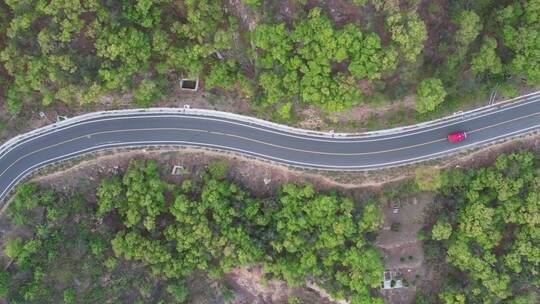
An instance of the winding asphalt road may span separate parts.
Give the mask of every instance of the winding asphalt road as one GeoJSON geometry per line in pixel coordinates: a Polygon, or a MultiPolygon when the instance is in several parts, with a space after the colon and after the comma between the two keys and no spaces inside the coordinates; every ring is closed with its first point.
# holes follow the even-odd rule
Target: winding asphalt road
{"type": "Polygon", "coordinates": [[[0,201],[6,198],[15,185],[31,172],[46,165],[93,151],[120,147],[163,146],[197,146],[237,152],[298,167],[334,170],[367,170],[401,165],[431,159],[540,128],[540,93],[503,106],[496,106],[484,111],[455,116],[451,118],[409,129],[368,135],[327,137],[265,126],[231,118],[180,113],[142,112],[132,112],[128,115],[111,113],[82,119],[73,124],[63,125],[30,135],[14,144],[7,143],[0,147],[0,201]],[[445,136],[457,130],[467,131],[468,137],[464,142],[448,143],[445,136]]]}

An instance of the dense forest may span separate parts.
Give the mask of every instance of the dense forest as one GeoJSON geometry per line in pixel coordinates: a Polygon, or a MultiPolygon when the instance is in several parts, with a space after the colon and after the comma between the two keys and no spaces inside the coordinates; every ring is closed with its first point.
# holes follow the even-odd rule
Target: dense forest
{"type": "Polygon", "coordinates": [[[432,179],[444,198],[444,204],[435,209],[432,221],[430,237],[425,244],[426,255],[431,263],[439,266],[438,270],[444,273],[445,277],[441,291],[437,294],[431,294],[431,299],[421,296],[418,302],[431,303],[437,299],[444,303],[497,303],[530,304],[538,303],[538,288],[540,284],[540,164],[530,152],[521,153],[499,156],[494,164],[488,167],[466,172],[456,171],[445,172],[432,179]]]}
{"type": "Polygon", "coordinates": [[[179,184],[169,184],[160,177],[160,167],[156,161],[133,160],[124,174],[102,180],[96,192],[98,204],[89,204],[78,194],[61,194],[29,184],[20,185],[15,198],[7,210],[12,222],[31,232],[26,235],[9,238],[4,247],[4,253],[14,261],[6,270],[0,270],[0,298],[4,297],[13,302],[98,303],[112,298],[124,302],[182,302],[189,299],[189,291],[184,282],[195,272],[204,272],[217,279],[235,267],[262,266],[267,279],[279,278],[292,285],[304,284],[307,278],[313,279],[338,298],[348,298],[353,303],[382,303],[382,299],[373,295],[373,290],[379,286],[384,268],[379,253],[371,244],[372,234],[382,225],[382,212],[372,203],[368,202],[362,206],[345,197],[332,193],[317,193],[312,185],[298,186],[291,184],[284,185],[275,197],[257,198],[236,184],[225,180],[229,164],[223,160],[211,163],[200,181],[188,179],[179,184]],[[126,271],[120,271],[116,268],[127,263],[139,271],[128,276],[126,271]],[[125,298],[131,294],[130,289],[140,289],[136,298],[125,298]],[[159,286],[153,285],[152,277],[162,279],[159,286]],[[150,277],[147,281],[139,282],[143,277],[150,277]],[[160,289],[168,292],[160,294],[160,289]]]}
{"type": "MultiPolygon", "coordinates": [[[[302,286],[307,280],[316,282],[336,298],[349,300],[353,303],[383,303],[378,290],[385,269],[381,254],[373,243],[382,226],[383,213],[379,205],[386,195],[400,195],[389,189],[359,203],[334,192],[320,193],[311,185],[284,184],[272,197],[258,197],[228,179],[229,164],[223,160],[214,161],[196,175],[175,183],[167,182],[162,176],[169,168],[153,160],[132,160],[125,172],[102,179],[95,190],[96,204],[76,191],[58,192],[29,183],[20,185],[14,199],[6,210],[12,227],[4,238],[2,247],[6,263],[0,271],[0,297],[12,302],[96,303],[111,300],[134,303],[164,303],[190,301],[193,291],[189,282],[204,277],[218,281],[234,269],[260,267],[264,274],[263,280],[282,279],[291,286],[302,286]]],[[[465,171],[455,169],[446,171],[418,170],[416,183],[405,183],[400,191],[407,196],[419,191],[437,191],[438,196],[426,215],[422,233],[425,261],[439,279],[418,284],[416,303],[496,303],[537,304],[540,281],[540,162],[531,152],[500,155],[492,165],[465,171]]],[[[223,284],[222,296],[231,298],[232,292],[223,284]]]]}
{"type": "Polygon", "coordinates": [[[468,101],[486,98],[489,90],[495,88],[506,97],[516,95],[519,86],[540,86],[540,2],[536,0],[458,0],[454,1],[382,0],[349,0],[350,9],[339,19],[334,12],[346,4],[329,7],[331,1],[283,1],[243,0],[243,14],[226,0],[125,0],[119,1],[103,0],[81,1],[7,0],[0,3],[0,96],[14,115],[28,108],[59,104],[92,106],[104,95],[132,92],[133,106],[149,106],[166,97],[171,87],[178,86],[178,78],[200,78],[205,89],[252,100],[250,105],[259,113],[273,113],[270,118],[286,122],[291,120],[297,110],[310,104],[328,111],[341,111],[362,103],[378,105],[416,94],[416,110],[420,118],[426,118],[448,110],[458,108],[468,101]],[[284,15],[283,6],[289,13],[284,15]]]}

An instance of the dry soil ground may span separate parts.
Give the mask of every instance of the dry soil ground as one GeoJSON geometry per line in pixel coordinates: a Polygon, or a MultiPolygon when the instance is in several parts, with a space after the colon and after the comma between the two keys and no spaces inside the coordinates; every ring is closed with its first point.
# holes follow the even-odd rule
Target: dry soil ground
{"type": "Polygon", "coordinates": [[[416,291],[416,283],[427,280],[426,276],[428,273],[424,262],[422,242],[418,240],[417,235],[423,224],[424,215],[424,211],[426,207],[434,202],[434,193],[419,193],[413,196],[403,197],[395,200],[384,206],[384,222],[382,230],[379,232],[376,243],[383,255],[386,269],[401,272],[409,284],[403,288],[387,290],[382,291],[382,293],[389,303],[414,303],[416,291]],[[401,226],[399,231],[393,231],[391,228],[393,224],[401,226]]]}

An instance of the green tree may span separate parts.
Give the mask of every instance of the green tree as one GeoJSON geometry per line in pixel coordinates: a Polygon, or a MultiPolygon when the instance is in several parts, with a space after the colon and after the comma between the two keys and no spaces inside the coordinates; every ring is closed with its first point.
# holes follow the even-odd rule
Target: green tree
{"type": "Polygon", "coordinates": [[[398,45],[400,52],[407,62],[415,62],[417,57],[421,52],[423,50],[424,44],[428,36],[426,27],[424,23],[420,18],[417,12],[412,11],[405,13],[398,12],[392,13],[386,17],[385,21],[391,35],[391,39],[398,45]]]}
{"type": "Polygon", "coordinates": [[[237,81],[238,77],[238,69],[235,62],[232,60],[228,60],[222,61],[215,62],[210,72],[205,80],[205,85],[208,89],[219,87],[226,90],[231,90],[235,85],[237,81]]]}
{"type": "Polygon", "coordinates": [[[459,28],[456,33],[456,40],[461,47],[467,47],[470,43],[474,41],[479,34],[483,27],[480,17],[473,11],[467,11],[467,10],[459,13],[456,17],[456,22],[459,28]]]}
{"type": "Polygon", "coordinates": [[[255,46],[265,51],[266,55],[264,53],[262,57],[257,59],[257,64],[265,68],[271,68],[273,65],[273,59],[280,63],[284,64],[288,61],[289,53],[293,48],[293,43],[287,29],[285,23],[274,25],[263,24],[258,26],[252,34],[252,40],[255,46]]]}
{"type": "Polygon", "coordinates": [[[6,297],[7,296],[9,292],[10,282],[11,281],[10,274],[6,271],[2,269],[0,271],[0,298],[6,297]]]}
{"type": "MultiPolygon", "coordinates": [[[[441,245],[447,248],[447,262],[459,270],[458,275],[462,278],[466,273],[467,285],[461,286],[462,292],[444,292],[442,299],[450,304],[456,301],[459,295],[459,302],[470,302],[472,297],[494,302],[512,302],[512,296],[523,288],[523,278],[528,277],[527,281],[540,279],[540,273],[536,270],[540,264],[540,252],[537,248],[539,243],[537,221],[532,220],[531,213],[539,211],[537,179],[540,172],[532,154],[527,152],[500,155],[492,166],[471,170],[466,174],[447,174],[446,189],[442,192],[453,200],[452,206],[437,221],[432,231],[432,240],[444,240],[441,245]]],[[[449,284],[444,284],[449,291],[456,290],[449,284]]]]}
{"type": "Polygon", "coordinates": [[[6,104],[8,108],[13,115],[16,115],[20,113],[22,109],[22,94],[16,90],[13,86],[9,86],[11,87],[7,87],[7,89],[5,95],[6,104]]]}
{"type": "Polygon", "coordinates": [[[259,84],[266,96],[265,102],[270,105],[277,103],[284,97],[286,93],[284,87],[283,89],[282,81],[278,75],[271,72],[265,72],[261,74],[259,80],[259,84]]]}
{"type": "MultiPolygon", "coordinates": [[[[361,236],[357,235],[359,228],[352,219],[353,204],[351,200],[334,195],[322,195],[315,193],[313,186],[298,187],[291,184],[283,185],[279,198],[282,207],[274,214],[277,229],[275,238],[270,242],[275,253],[272,262],[265,263],[266,270],[282,277],[291,284],[300,284],[307,275],[324,277],[328,280],[335,280],[347,288],[349,296],[354,302],[360,299],[367,301],[376,301],[369,293],[369,289],[379,285],[381,272],[384,268],[379,254],[361,236]],[[354,245],[350,246],[347,240],[354,240],[354,245]],[[309,234],[310,238],[301,237],[309,234]]],[[[373,229],[380,222],[380,216],[374,204],[369,204],[365,207],[367,215],[359,222],[365,230],[373,229]]]]}
{"type": "Polygon", "coordinates": [[[147,79],[143,79],[136,88],[133,93],[133,100],[137,105],[147,107],[162,99],[165,95],[163,92],[163,88],[158,81],[151,80],[147,79]]]}
{"type": "MultiPolygon", "coordinates": [[[[252,35],[252,40],[257,52],[256,65],[263,69],[259,74],[258,81],[263,93],[261,99],[263,106],[277,105],[286,96],[293,100],[295,96],[301,101],[318,106],[327,111],[341,111],[363,102],[363,95],[355,80],[366,78],[372,80],[381,78],[383,73],[393,71],[397,64],[397,53],[393,47],[383,48],[379,37],[374,33],[364,35],[357,26],[350,24],[339,30],[335,29],[331,20],[323,14],[321,8],[314,8],[309,13],[307,19],[298,21],[290,31],[283,23],[275,25],[259,25],[252,35]],[[333,70],[333,65],[344,61],[350,59],[347,66],[349,74],[333,70]]],[[[286,101],[278,111],[282,119],[291,117],[286,110],[292,109],[286,101]]]]}
{"type": "Polygon", "coordinates": [[[439,104],[443,102],[447,94],[440,79],[432,78],[427,78],[422,81],[417,87],[416,92],[417,97],[416,102],[416,110],[420,113],[425,113],[434,110],[439,104]]]}
{"type": "Polygon", "coordinates": [[[292,116],[292,109],[293,105],[292,102],[289,101],[281,105],[278,110],[278,114],[280,118],[286,121],[288,121],[292,116]]]}
{"type": "MultiPolygon", "coordinates": [[[[111,242],[113,251],[117,257],[123,256],[127,260],[139,260],[147,265],[151,266],[152,270],[155,274],[162,273],[167,267],[174,267],[174,264],[171,264],[172,255],[162,241],[149,239],[142,236],[138,233],[133,231],[126,234],[127,233],[121,231],[117,233],[111,242]]],[[[166,273],[166,277],[178,277],[180,273],[173,274],[171,273],[166,273]]]]}
{"type": "Polygon", "coordinates": [[[165,182],[161,180],[158,170],[158,163],[155,161],[132,160],[130,163],[127,171],[122,180],[122,186],[117,178],[105,179],[98,188],[98,216],[101,216],[110,210],[113,205],[123,217],[124,224],[128,227],[136,226],[142,220],[145,228],[152,231],[155,227],[155,220],[165,209],[165,199],[164,192],[167,186],[165,182]]]}
{"type": "Polygon", "coordinates": [[[76,297],[76,292],[74,288],[69,288],[65,289],[63,294],[64,302],[69,304],[71,303],[75,303],[76,297]]]}
{"type": "Polygon", "coordinates": [[[233,33],[237,30],[237,21],[231,16],[226,16],[220,1],[189,1],[180,5],[172,5],[170,0],[151,1],[147,0],[117,1],[116,5],[100,1],[24,1],[19,5],[10,2],[0,13],[0,25],[4,30],[0,38],[3,42],[0,57],[8,76],[5,93],[6,104],[14,114],[21,112],[23,99],[26,103],[39,102],[44,106],[56,101],[70,104],[77,103],[86,104],[96,102],[102,94],[131,91],[134,95],[134,102],[140,106],[148,106],[155,100],[162,98],[164,75],[174,70],[193,76],[201,76],[215,62],[211,55],[217,51],[230,49],[234,39],[233,33]],[[174,16],[183,16],[181,21],[174,16]],[[134,88],[130,87],[134,83],[139,84],[134,88]],[[3,13],[7,6],[9,13],[3,13]]]}
{"type": "Polygon", "coordinates": [[[355,5],[360,6],[362,6],[366,4],[369,1],[367,0],[354,0],[352,1],[355,5]]]}
{"type": "Polygon", "coordinates": [[[180,283],[168,285],[166,289],[168,293],[172,295],[176,302],[184,302],[187,300],[189,293],[188,289],[183,282],[180,282],[180,283]]]}
{"type": "Polygon", "coordinates": [[[372,202],[364,206],[362,212],[362,216],[359,223],[359,230],[367,232],[374,232],[378,230],[384,222],[383,213],[376,204],[372,202]]]}
{"type": "Polygon", "coordinates": [[[456,290],[447,290],[445,291],[439,295],[440,300],[445,304],[465,304],[466,302],[466,296],[462,293],[456,290]]]}
{"type": "Polygon", "coordinates": [[[451,224],[446,221],[442,220],[438,220],[432,229],[432,239],[440,241],[440,240],[444,240],[449,239],[452,233],[452,228],[451,224]]]}
{"type": "Polygon", "coordinates": [[[515,53],[510,64],[510,69],[513,74],[525,77],[530,85],[540,85],[540,58],[536,55],[540,48],[537,42],[540,35],[540,11],[536,0],[529,0],[511,4],[498,12],[497,20],[502,27],[503,44],[515,53]]]}
{"type": "Polygon", "coordinates": [[[114,207],[120,206],[120,201],[124,199],[122,196],[124,191],[121,180],[115,176],[114,177],[103,179],[99,185],[96,193],[98,198],[99,198],[97,202],[98,206],[97,215],[102,216],[110,211],[114,207]]]}
{"type": "Polygon", "coordinates": [[[514,297],[507,302],[510,304],[532,304],[537,303],[537,298],[538,300],[536,293],[532,292],[529,292],[524,294],[518,295],[514,297]]]}
{"type": "MultiPolygon", "coordinates": [[[[261,263],[268,274],[284,279],[293,284],[302,284],[308,276],[319,282],[329,282],[323,287],[334,286],[335,292],[354,303],[360,302],[380,303],[381,299],[373,296],[371,290],[379,286],[380,274],[384,268],[381,257],[366,234],[375,231],[382,221],[382,213],[373,202],[355,204],[352,199],[333,193],[318,193],[312,185],[298,186],[287,183],[274,197],[258,198],[225,178],[228,166],[221,164],[209,166],[208,171],[200,180],[186,180],[180,185],[168,185],[160,176],[160,166],[156,161],[133,160],[121,175],[103,180],[96,190],[98,201],[97,216],[109,215],[106,220],[96,222],[86,213],[94,210],[84,202],[83,196],[54,193],[46,190],[35,189],[38,203],[46,215],[35,231],[33,239],[19,242],[14,266],[11,270],[16,271],[16,285],[10,283],[9,298],[19,297],[28,301],[78,301],[74,298],[94,300],[121,296],[126,281],[116,279],[117,260],[135,261],[147,267],[153,275],[175,280],[167,288],[155,287],[167,291],[178,301],[187,299],[187,290],[183,281],[195,271],[200,271],[216,277],[228,272],[234,267],[247,267],[261,263]],[[97,283],[107,276],[110,288],[104,289],[98,286],[81,289],[58,289],[47,285],[50,280],[56,280],[55,274],[62,272],[61,280],[67,284],[73,280],[71,272],[65,269],[84,269],[82,279],[97,283]],[[112,235],[111,246],[114,257],[110,257],[104,239],[112,235]],[[31,277],[14,297],[14,286],[19,286],[19,280],[25,280],[31,277]],[[112,229],[106,224],[116,217],[122,220],[112,229]],[[77,251],[77,259],[66,259],[64,255],[72,255],[77,251]],[[19,271],[25,271],[25,275],[19,275],[19,271]]],[[[144,297],[149,294],[147,282],[132,287],[138,289],[144,297]]]]}
{"type": "Polygon", "coordinates": [[[419,166],[415,171],[415,182],[419,190],[424,191],[437,191],[442,185],[442,176],[440,170],[434,167],[424,166],[419,166]]]}
{"type": "Polygon", "coordinates": [[[388,48],[383,50],[379,36],[374,33],[363,35],[359,28],[351,24],[347,24],[342,30],[338,32],[338,39],[337,43],[339,48],[336,54],[338,62],[350,56],[351,60],[348,69],[352,75],[359,79],[367,78],[371,80],[381,78],[382,72],[391,71],[395,69],[397,62],[397,53],[394,48],[388,48]]]}
{"type": "Polygon", "coordinates": [[[7,240],[5,244],[4,250],[4,254],[9,257],[16,260],[22,252],[23,250],[24,242],[22,238],[20,237],[15,237],[17,238],[7,240]]]}
{"type": "Polygon", "coordinates": [[[31,210],[39,205],[40,201],[38,193],[39,187],[34,183],[24,183],[17,186],[17,191],[15,196],[13,200],[10,204],[7,210],[7,213],[14,222],[18,224],[25,224],[28,220],[27,216],[27,211],[31,210]]]}
{"type": "Polygon", "coordinates": [[[503,66],[501,60],[497,55],[495,51],[497,45],[497,41],[493,38],[486,36],[483,41],[482,46],[479,52],[473,55],[471,63],[471,70],[474,75],[482,74],[483,73],[488,72],[495,75],[499,75],[503,73],[503,66]]]}
{"type": "Polygon", "coordinates": [[[230,165],[228,161],[224,159],[218,159],[220,160],[215,160],[211,162],[208,166],[208,171],[211,175],[214,178],[218,179],[222,179],[226,177],[230,169],[230,165]]]}

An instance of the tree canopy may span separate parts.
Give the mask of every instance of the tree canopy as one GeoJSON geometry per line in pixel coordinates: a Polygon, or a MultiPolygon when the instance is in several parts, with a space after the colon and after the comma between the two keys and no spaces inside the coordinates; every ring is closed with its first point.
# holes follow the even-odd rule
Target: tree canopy
{"type": "Polygon", "coordinates": [[[362,93],[354,83],[354,79],[379,79],[384,72],[392,71],[395,67],[397,60],[397,54],[393,48],[383,49],[379,37],[374,33],[364,34],[356,25],[348,24],[341,30],[335,29],[331,20],[322,13],[321,9],[315,8],[310,11],[307,18],[295,24],[291,30],[284,23],[271,25],[267,24],[259,25],[252,34],[252,41],[259,51],[257,58],[257,65],[265,70],[261,74],[259,83],[265,95],[263,104],[274,104],[280,102],[284,97],[291,98],[296,96],[305,103],[318,105],[329,111],[340,111],[362,102],[362,93]],[[349,60],[348,69],[351,75],[332,72],[332,65],[349,60]]]}
{"type": "Polygon", "coordinates": [[[471,63],[471,69],[472,73],[476,75],[488,72],[495,75],[499,75],[503,73],[503,66],[501,61],[495,51],[497,45],[497,41],[493,38],[486,36],[483,41],[482,46],[478,53],[474,54],[471,63]]]}
{"type": "Polygon", "coordinates": [[[540,223],[538,215],[540,211],[540,194],[538,186],[540,179],[539,163],[529,151],[512,154],[504,154],[498,157],[494,165],[486,168],[471,170],[465,174],[461,173],[443,172],[445,182],[441,185],[441,192],[453,202],[445,206],[448,210],[439,216],[431,231],[431,238],[446,250],[446,261],[459,271],[445,283],[444,290],[439,297],[445,303],[467,303],[479,301],[490,303],[506,302],[511,303],[530,303],[531,295],[525,292],[530,287],[538,286],[540,282],[540,223]]]}
{"type": "MultiPolygon", "coordinates": [[[[382,225],[382,213],[374,203],[368,203],[359,209],[351,199],[332,193],[317,193],[312,185],[298,186],[291,184],[284,185],[274,198],[263,199],[254,197],[237,185],[224,179],[229,165],[224,161],[216,161],[210,164],[200,185],[188,179],[178,186],[167,184],[159,179],[159,167],[155,162],[134,160],[121,178],[115,177],[103,180],[96,193],[99,197],[97,215],[101,217],[117,213],[122,219],[124,228],[118,232],[111,242],[115,255],[130,260],[140,261],[151,268],[153,272],[169,278],[184,279],[197,270],[206,271],[215,276],[228,272],[233,268],[261,264],[269,277],[281,278],[292,284],[303,284],[307,278],[314,278],[338,298],[348,298],[359,303],[363,301],[378,301],[371,291],[380,284],[380,277],[384,269],[379,253],[365,237],[365,233],[374,232],[382,225]]],[[[172,293],[182,294],[181,290],[171,289],[172,293]]]]}
{"type": "Polygon", "coordinates": [[[421,113],[425,113],[434,110],[439,104],[443,102],[447,94],[440,79],[432,78],[427,78],[422,81],[418,86],[416,92],[417,97],[416,104],[416,110],[421,113]]]}
{"type": "Polygon", "coordinates": [[[458,24],[459,28],[456,33],[456,39],[459,44],[465,47],[467,46],[476,39],[483,27],[481,19],[474,11],[469,11],[465,10],[465,11],[460,12],[456,18],[455,22],[458,24]]]}
{"type": "Polygon", "coordinates": [[[510,68],[513,73],[523,77],[531,84],[536,86],[540,85],[540,56],[538,56],[540,49],[540,13],[540,5],[538,0],[528,0],[526,1],[517,1],[507,6],[498,13],[497,19],[502,27],[502,36],[505,46],[511,50],[515,55],[510,64],[510,68]]]}
{"type": "Polygon", "coordinates": [[[225,18],[220,0],[202,1],[187,1],[182,5],[173,5],[173,1],[167,0],[152,1],[139,0],[118,2],[96,1],[6,1],[10,18],[7,27],[5,46],[0,53],[0,57],[9,76],[8,86],[5,92],[7,105],[15,113],[21,110],[21,101],[26,100],[48,105],[54,102],[62,102],[68,104],[80,104],[95,103],[102,94],[134,90],[134,102],[139,106],[148,106],[163,97],[164,74],[174,70],[194,77],[209,75],[213,85],[232,89],[231,79],[215,76],[224,69],[218,65],[218,71],[213,72],[215,60],[210,56],[216,51],[229,49],[236,24],[232,17],[225,18]],[[151,75],[152,79],[137,80],[144,74],[151,75]],[[183,19],[173,18],[177,15],[184,15],[183,19]]]}
{"type": "Polygon", "coordinates": [[[232,6],[224,0],[205,0],[175,1],[170,0],[74,1],[9,0],[0,4],[0,100],[15,116],[22,111],[33,113],[36,109],[89,109],[102,102],[109,109],[117,106],[107,100],[127,99],[132,107],[148,107],[160,101],[167,102],[182,78],[200,79],[200,89],[225,96],[227,100],[247,99],[253,110],[260,115],[283,122],[290,122],[302,115],[295,115],[308,104],[327,112],[342,111],[363,103],[398,100],[413,93],[423,79],[440,79],[444,90],[453,102],[436,108],[432,100],[423,99],[418,118],[425,119],[466,102],[487,97],[488,90],[497,84],[506,89],[498,91],[508,98],[522,79],[531,87],[540,84],[540,64],[538,60],[539,15],[538,0],[510,1],[475,1],[456,0],[446,4],[414,1],[354,0],[358,14],[351,15],[321,3],[298,2],[290,13],[274,12],[271,0],[249,0],[232,6]]]}

